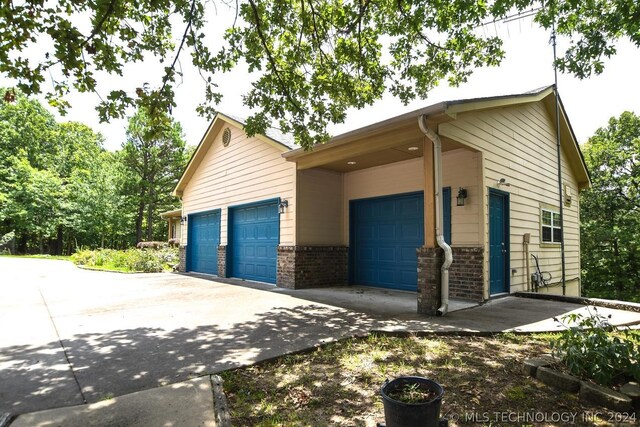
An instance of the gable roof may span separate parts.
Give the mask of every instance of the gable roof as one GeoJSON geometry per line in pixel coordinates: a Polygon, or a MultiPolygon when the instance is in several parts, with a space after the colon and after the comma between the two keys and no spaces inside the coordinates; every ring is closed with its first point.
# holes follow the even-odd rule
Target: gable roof
{"type": "MultiPolygon", "coordinates": [[[[455,100],[440,102],[357,129],[335,136],[326,143],[314,146],[312,150],[305,150],[300,148],[284,153],[283,157],[291,161],[313,156],[319,152],[328,152],[332,150],[392,129],[402,125],[417,123],[418,118],[424,115],[435,124],[452,120],[460,113],[503,107],[542,101],[554,125],[556,121],[555,106],[555,98],[556,90],[555,85],[549,85],[526,92],[515,94],[455,100]]],[[[561,142],[581,189],[590,186],[590,176],[578,143],[559,95],[561,142]]]]}
{"type": "MultiPolygon", "coordinates": [[[[418,117],[425,115],[436,123],[453,120],[461,113],[542,101],[555,126],[556,119],[555,108],[556,85],[548,85],[523,93],[445,101],[434,104],[338,135],[330,139],[327,143],[314,146],[312,150],[306,150],[295,143],[293,137],[274,127],[268,128],[264,135],[254,135],[258,139],[275,146],[283,151],[282,155],[286,160],[293,161],[347,144],[405,122],[417,122],[418,117]]],[[[217,113],[194,152],[172,194],[180,197],[187,183],[199,165],[214,140],[208,136],[217,134],[221,129],[224,122],[243,129],[245,125],[245,119],[227,114],[217,113]]],[[[562,145],[581,189],[589,186],[591,181],[585,161],[561,100],[558,95],[560,111],[560,128],[562,145]]]]}
{"type": "MultiPolygon", "coordinates": [[[[209,125],[197,147],[186,166],[181,177],[172,193],[173,196],[181,197],[184,189],[189,180],[193,175],[195,171],[202,161],[206,153],[213,142],[213,136],[219,133],[225,123],[239,128],[244,129],[245,123],[244,119],[230,115],[218,112],[209,125]]],[[[267,128],[265,135],[260,134],[256,134],[255,137],[260,140],[274,146],[282,151],[286,151],[298,148],[294,141],[293,137],[285,134],[275,127],[267,128]]]]}

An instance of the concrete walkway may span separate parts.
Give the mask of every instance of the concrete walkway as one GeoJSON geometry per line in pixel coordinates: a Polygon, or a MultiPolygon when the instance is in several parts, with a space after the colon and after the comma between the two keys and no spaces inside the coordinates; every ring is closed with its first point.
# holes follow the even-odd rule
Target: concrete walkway
{"type": "Polygon", "coordinates": [[[15,427],[52,426],[78,427],[95,426],[113,426],[146,427],[151,426],[210,427],[223,426],[217,420],[213,403],[214,399],[210,375],[199,378],[149,390],[142,391],[105,400],[95,403],[47,410],[25,414],[18,417],[10,426],[15,427]]]}
{"type": "MultiPolygon", "coordinates": [[[[267,285],[230,280],[215,280],[171,274],[141,274],[127,275],[80,270],[68,262],[5,258],[0,257],[0,370],[0,413],[22,414],[13,425],[213,425],[213,399],[208,374],[251,364],[346,337],[364,335],[372,331],[428,333],[432,332],[455,333],[559,330],[552,317],[587,309],[575,304],[510,297],[495,300],[479,307],[453,312],[445,317],[431,318],[416,315],[415,294],[357,287],[296,291],[283,290],[267,285]]],[[[598,309],[616,324],[640,323],[640,313],[608,309],[598,309]]]]}

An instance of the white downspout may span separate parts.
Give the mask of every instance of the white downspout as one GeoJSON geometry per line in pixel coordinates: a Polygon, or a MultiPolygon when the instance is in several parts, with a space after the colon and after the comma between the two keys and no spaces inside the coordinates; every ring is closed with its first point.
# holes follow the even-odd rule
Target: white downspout
{"type": "Polygon", "coordinates": [[[438,135],[427,126],[425,114],[419,117],[419,126],[424,135],[433,142],[435,194],[435,204],[436,202],[435,216],[436,238],[438,246],[443,249],[445,257],[444,263],[441,267],[441,305],[437,312],[438,315],[444,315],[448,313],[449,297],[449,268],[453,260],[452,249],[444,240],[442,223],[443,213],[442,186],[442,158],[441,141],[438,135]]]}

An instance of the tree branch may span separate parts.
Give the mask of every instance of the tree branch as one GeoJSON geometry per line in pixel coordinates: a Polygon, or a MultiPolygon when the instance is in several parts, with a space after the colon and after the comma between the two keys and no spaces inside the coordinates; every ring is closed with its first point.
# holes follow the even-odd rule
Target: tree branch
{"type": "MultiPolygon", "coordinates": [[[[118,0],[112,0],[109,4],[107,9],[104,14],[99,21],[92,31],[90,35],[81,42],[78,46],[81,50],[102,31],[102,27],[108,18],[113,13],[115,5],[118,0]]],[[[57,61],[47,64],[43,66],[43,70],[48,69],[62,62],[62,59],[58,59],[57,61]]],[[[68,54],[71,55],[71,49],[68,54]]]]}
{"type": "Polygon", "coordinates": [[[85,39],[83,43],[81,43],[80,48],[84,47],[88,43],[99,33],[100,33],[104,24],[109,16],[113,13],[115,5],[118,0],[112,0],[109,5],[105,13],[96,26],[93,30],[89,37],[85,39]]]}
{"type": "Polygon", "coordinates": [[[299,112],[304,113],[303,109],[300,106],[292,97],[288,87],[282,78],[276,64],[275,60],[272,55],[272,53],[268,46],[260,24],[260,19],[256,4],[255,4],[254,0],[249,0],[254,16],[256,25],[256,29],[262,44],[265,51],[272,70],[274,73],[285,95],[288,100],[299,112]]]}
{"type": "Polygon", "coordinates": [[[170,67],[170,70],[166,72],[163,78],[163,82],[162,86],[159,91],[160,96],[162,94],[166,86],[169,79],[170,73],[172,74],[178,60],[186,39],[189,33],[192,23],[196,0],[192,0],[190,10],[188,21],[179,46],[174,59],[170,67]]]}

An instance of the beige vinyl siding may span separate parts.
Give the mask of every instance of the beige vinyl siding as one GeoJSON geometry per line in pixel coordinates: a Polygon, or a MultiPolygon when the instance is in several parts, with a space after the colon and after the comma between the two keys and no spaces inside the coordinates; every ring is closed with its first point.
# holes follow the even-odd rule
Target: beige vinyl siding
{"type": "MultiPolygon", "coordinates": [[[[295,173],[295,164],[284,160],[281,155],[285,149],[253,137],[247,137],[243,130],[231,125],[225,125],[221,128],[229,127],[232,133],[230,144],[225,148],[222,143],[222,132],[207,137],[214,139],[204,158],[185,187],[183,194],[183,215],[217,209],[221,209],[221,245],[227,245],[227,229],[228,207],[276,198],[288,199],[289,205],[280,220],[280,245],[295,245],[295,214],[296,210],[295,173]]],[[[187,232],[183,229],[181,244],[187,244],[187,232]]]]}
{"type": "MultiPolygon", "coordinates": [[[[531,261],[530,271],[526,271],[523,234],[531,233],[529,252],[540,256],[542,270],[551,272],[554,282],[561,278],[560,246],[540,245],[540,204],[558,206],[558,189],[556,163],[556,145],[555,126],[541,102],[533,103],[481,111],[459,114],[456,120],[439,125],[439,133],[483,152],[485,198],[484,203],[485,220],[488,225],[488,188],[497,188],[510,194],[510,266],[512,270],[511,279],[511,292],[523,290],[527,287],[527,278],[534,268],[531,261]],[[500,178],[505,178],[509,186],[496,186],[500,178]]],[[[563,153],[561,162],[563,180],[570,186],[574,201],[570,207],[565,207],[564,226],[566,273],[566,280],[578,279],[580,273],[579,256],[579,245],[578,188],[577,183],[563,153]]],[[[488,254],[488,226],[484,231],[485,252],[488,254]]],[[[488,272],[488,255],[485,260],[485,272],[488,272]]]]}
{"type": "Polygon", "coordinates": [[[351,200],[375,197],[420,191],[424,190],[423,158],[419,158],[350,172],[344,174],[343,205],[343,244],[348,246],[349,238],[349,201],[351,200]]]}
{"type": "Polygon", "coordinates": [[[481,172],[481,153],[462,149],[442,153],[442,186],[451,188],[451,245],[465,247],[483,245],[481,205],[482,195],[480,182],[481,172]],[[460,187],[467,189],[467,198],[464,206],[457,206],[456,198],[460,187]]]}
{"type": "Polygon", "coordinates": [[[343,245],[342,225],[343,211],[343,174],[337,172],[320,169],[299,170],[297,174],[298,209],[296,214],[297,220],[297,245],[343,245]]]}

